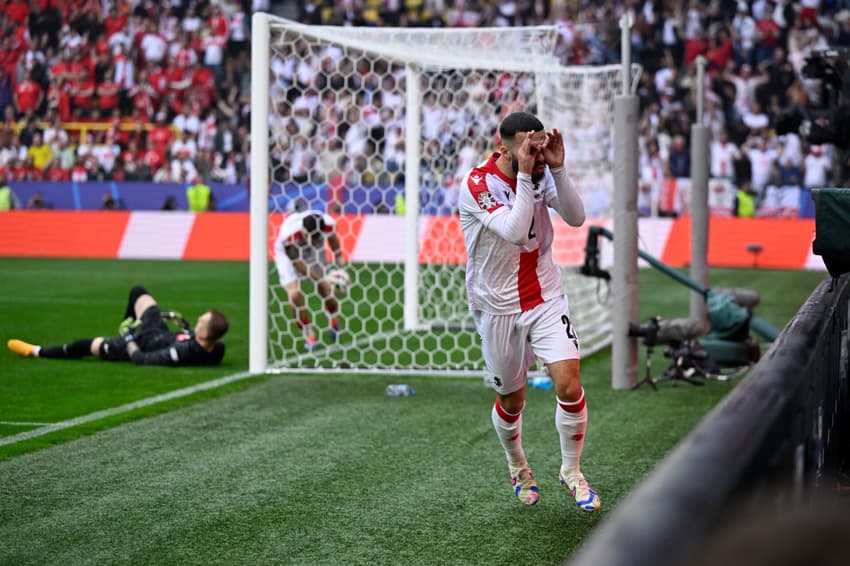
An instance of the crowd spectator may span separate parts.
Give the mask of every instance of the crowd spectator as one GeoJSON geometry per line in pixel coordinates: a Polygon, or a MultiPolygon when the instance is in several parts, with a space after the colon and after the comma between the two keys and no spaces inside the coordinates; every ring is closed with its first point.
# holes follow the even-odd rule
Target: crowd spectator
{"type": "Polygon", "coordinates": [[[825,153],[822,146],[818,145],[812,145],[809,148],[804,159],[804,168],[803,186],[808,189],[828,187],[828,175],[832,168],[832,158],[825,153]]]}

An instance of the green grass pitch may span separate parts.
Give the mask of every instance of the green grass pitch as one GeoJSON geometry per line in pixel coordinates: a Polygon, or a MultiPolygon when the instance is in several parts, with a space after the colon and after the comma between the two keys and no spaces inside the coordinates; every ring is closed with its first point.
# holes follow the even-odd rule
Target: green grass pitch
{"type": "MultiPolygon", "coordinates": [[[[582,363],[590,420],[582,467],[603,498],[603,511],[588,515],[575,508],[557,482],[559,455],[551,391],[530,390],[524,418],[524,446],[540,482],[541,502],[526,509],[511,496],[505,464],[488,416],[494,395],[477,378],[403,378],[418,390],[412,398],[387,398],[383,387],[402,378],[392,375],[280,375],[242,379],[227,386],[95,420],[48,435],[0,446],[0,564],[132,563],[137,564],[560,564],[588,535],[594,527],[737,382],[708,381],[704,386],[660,384],[657,393],[645,387],[631,393],[610,389],[610,355],[604,352],[582,363]]],[[[0,259],[0,339],[16,337],[47,344],[115,332],[131,284],[147,285],[164,307],[178,309],[190,320],[212,305],[227,313],[232,321],[225,364],[217,368],[145,368],[99,362],[20,359],[3,348],[0,359],[0,442],[47,423],[61,423],[247,370],[248,269],[245,263],[0,259]]],[[[762,293],[757,315],[779,327],[785,326],[824,273],[713,269],[712,286],[746,286],[762,293]]],[[[686,315],[689,291],[661,273],[645,270],[640,273],[641,317],[686,315]]],[[[653,369],[659,374],[669,361],[656,351],[653,369]]]]}

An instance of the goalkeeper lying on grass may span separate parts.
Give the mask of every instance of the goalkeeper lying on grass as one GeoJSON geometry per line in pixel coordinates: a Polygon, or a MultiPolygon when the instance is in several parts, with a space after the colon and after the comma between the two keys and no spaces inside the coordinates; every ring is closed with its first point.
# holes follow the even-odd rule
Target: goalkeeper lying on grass
{"type": "Polygon", "coordinates": [[[228,331],[228,322],[225,316],[214,308],[200,315],[193,329],[177,312],[162,312],[156,301],[144,287],[136,286],[131,289],[124,320],[119,327],[119,337],[101,337],[81,339],[58,346],[43,347],[15,339],[9,340],[7,345],[10,350],[24,357],[75,359],[90,355],[109,361],[130,361],[139,365],[194,366],[218,365],[224,356],[225,346],[219,339],[228,331]],[[172,332],[166,324],[167,319],[180,326],[180,331],[172,332]]]}

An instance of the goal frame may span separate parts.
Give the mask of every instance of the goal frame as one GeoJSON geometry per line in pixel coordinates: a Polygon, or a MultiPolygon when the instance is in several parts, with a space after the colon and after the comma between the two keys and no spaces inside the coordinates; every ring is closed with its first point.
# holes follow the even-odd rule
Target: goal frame
{"type": "MultiPolygon", "coordinates": [[[[270,82],[269,73],[254,70],[251,81],[250,233],[249,336],[249,372],[255,374],[269,372],[269,247],[270,237],[268,231],[270,168],[269,152],[270,82]]],[[[421,152],[419,143],[406,143],[404,198],[409,205],[405,209],[404,253],[403,324],[406,331],[419,330],[419,207],[412,204],[419,202],[420,182],[418,170],[421,152]]],[[[345,44],[381,56],[389,56],[405,66],[407,76],[416,80],[407,80],[405,98],[407,109],[421,106],[419,80],[422,66],[430,63],[428,54],[417,53],[415,60],[408,54],[366,42],[348,40],[345,44]]],[[[283,19],[258,11],[252,17],[252,69],[270,69],[273,21],[283,19]]],[[[497,61],[489,63],[494,70],[534,74],[559,72],[564,69],[553,56],[545,56],[535,53],[520,61],[497,61]]],[[[405,135],[408,140],[420,138],[421,113],[407,111],[405,117],[405,135]]],[[[325,40],[337,40],[326,28],[288,22],[308,32],[310,36],[325,40]]],[[[534,29],[549,33],[554,41],[555,26],[539,26],[534,29]]],[[[400,371],[413,374],[436,373],[440,371],[411,369],[400,371]]],[[[543,98],[539,89],[535,93],[538,107],[543,108],[543,98]]],[[[426,33],[434,30],[405,30],[405,34],[426,33]]],[[[444,373],[457,375],[471,372],[455,369],[444,373]]],[[[296,371],[317,371],[308,367],[296,371]]],[[[321,367],[320,371],[340,371],[321,367]]],[[[356,369],[360,373],[370,370],[356,369]]]]}

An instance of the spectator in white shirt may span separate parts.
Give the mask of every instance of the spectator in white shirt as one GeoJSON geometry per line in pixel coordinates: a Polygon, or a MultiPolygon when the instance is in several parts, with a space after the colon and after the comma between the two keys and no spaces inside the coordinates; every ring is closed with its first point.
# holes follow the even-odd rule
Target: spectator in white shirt
{"type": "Polygon", "coordinates": [[[778,152],[770,145],[769,140],[765,137],[757,137],[745,145],[747,157],[749,158],[751,164],[752,180],[752,187],[759,194],[763,194],[764,189],[770,180],[778,158],[778,152]]]}
{"type": "Polygon", "coordinates": [[[803,153],[802,142],[798,134],[790,132],[779,137],[780,146],[781,150],[779,158],[780,163],[786,167],[799,167],[803,161],[803,153]]]}
{"type": "Polygon", "coordinates": [[[742,122],[753,132],[758,132],[769,126],[769,117],[763,111],[760,104],[754,100],[751,103],[751,108],[749,112],[745,111],[742,114],[742,122]]]}
{"type": "Polygon", "coordinates": [[[828,186],[828,175],[831,169],[831,160],[824,150],[823,146],[817,145],[812,145],[804,160],[804,173],[803,186],[807,188],[822,188],[828,186]]]}
{"type": "Polygon", "coordinates": [[[63,146],[69,139],[68,133],[64,128],[58,115],[53,117],[53,119],[49,127],[44,130],[44,142],[50,146],[53,154],[58,156],[63,146]]]}
{"type": "Polygon", "coordinates": [[[710,147],[710,173],[713,178],[720,178],[731,179],[734,175],[735,168],[734,161],[742,157],[741,151],[734,142],[729,141],[727,131],[721,131],[717,140],[711,142],[710,147]]]}
{"type": "Polygon", "coordinates": [[[746,62],[752,62],[752,52],[758,37],[758,31],[756,21],[749,13],[749,7],[746,1],[738,0],[736,13],[731,23],[732,33],[735,49],[741,53],[742,59],[746,62]]]}
{"type": "Polygon", "coordinates": [[[149,63],[158,63],[164,60],[168,46],[164,38],[158,34],[155,22],[149,20],[147,31],[141,41],[141,49],[143,53],[145,61],[149,63]]]}
{"type": "Polygon", "coordinates": [[[197,145],[193,138],[186,135],[184,131],[178,129],[175,134],[175,138],[169,149],[169,153],[173,158],[185,155],[190,159],[194,158],[197,153],[197,145]]]}
{"type": "Polygon", "coordinates": [[[194,7],[190,5],[187,9],[182,22],[182,28],[184,32],[190,33],[194,33],[200,30],[202,24],[202,20],[197,15],[194,7]]]}

